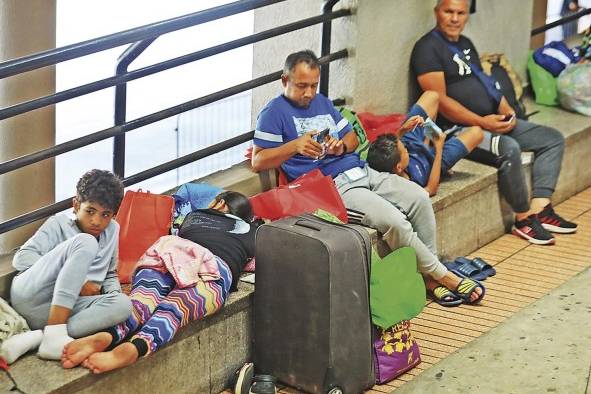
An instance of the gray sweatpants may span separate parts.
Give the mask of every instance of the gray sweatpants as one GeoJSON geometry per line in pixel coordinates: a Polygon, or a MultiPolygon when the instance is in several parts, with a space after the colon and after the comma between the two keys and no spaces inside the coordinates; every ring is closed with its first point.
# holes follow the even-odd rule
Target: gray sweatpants
{"type": "Polygon", "coordinates": [[[75,338],[86,336],[115,325],[127,319],[131,313],[131,302],[126,295],[119,293],[112,293],[93,296],[78,296],[85,281],[88,270],[98,251],[98,244],[95,238],[88,234],[79,234],[58,245],[29,268],[15,277],[11,287],[11,302],[15,310],[25,318],[31,329],[39,329],[44,327],[47,323],[51,305],[57,305],[72,309],[72,313],[67,323],[67,330],[69,335],[75,338]]]}
{"type": "Polygon", "coordinates": [[[437,280],[444,276],[447,272],[446,267],[438,260],[436,244],[436,228],[435,217],[431,201],[426,191],[415,183],[397,175],[393,174],[377,172],[366,165],[363,169],[366,175],[359,179],[352,181],[345,172],[337,176],[334,180],[338,190],[347,208],[353,209],[364,213],[363,224],[376,229],[383,234],[384,239],[392,249],[404,246],[409,246],[415,249],[419,271],[437,280]]]}
{"type": "Polygon", "coordinates": [[[524,170],[521,161],[521,151],[534,152],[534,158],[532,172],[532,198],[550,198],[553,193],[560,173],[564,147],[564,139],[561,133],[554,129],[522,120],[517,120],[516,128],[509,133],[502,135],[485,131],[485,137],[481,144],[467,158],[487,164],[495,164],[498,168],[498,179],[500,192],[511,206],[514,212],[521,213],[528,211],[530,205],[524,170]],[[489,151],[494,156],[489,159],[484,155],[489,151]]]}

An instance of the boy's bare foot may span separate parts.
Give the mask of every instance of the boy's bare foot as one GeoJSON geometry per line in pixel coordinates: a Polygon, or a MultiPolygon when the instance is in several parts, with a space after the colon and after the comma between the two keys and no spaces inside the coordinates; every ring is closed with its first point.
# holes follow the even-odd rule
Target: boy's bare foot
{"type": "Polygon", "coordinates": [[[109,352],[103,352],[95,353],[88,357],[82,364],[84,367],[89,369],[93,373],[97,374],[124,367],[132,364],[136,362],[138,358],[138,353],[136,348],[131,342],[126,342],[119,345],[109,352]]]}
{"type": "Polygon", "coordinates": [[[65,346],[61,357],[61,362],[64,369],[72,368],[80,364],[90,356],[95,353],[104,351],[112,342],[112,338],[111,334],[104,332],[99,332],[99,333],[75,340],[69,343],[65,346]]]}

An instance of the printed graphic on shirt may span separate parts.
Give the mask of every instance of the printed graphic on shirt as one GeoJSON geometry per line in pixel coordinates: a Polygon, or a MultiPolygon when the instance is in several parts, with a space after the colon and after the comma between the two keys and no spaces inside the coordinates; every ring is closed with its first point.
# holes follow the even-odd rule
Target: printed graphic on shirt
{"type": "Polygon", "coordinates": [[[459,57],[457,53],[454,55],[452,59],[458,66],[458,72],[460,76],[469,75],[473,72],[472,71],[470,67],[464,60],[459,57]]]}
{"type": "Polygon", "coordinates": [[[469,48],[463,50],[464,54],[464,59],[465,57],[466,61],[470,61],[471,55],[470,57],[470,53],[471,49],[469,48]]]}
{"type": "Polygon", "coordinates": [[[204,213],[197,211],[188,215],[183,223],[183,227],[192,226],[197,226],[202,229],[219,230],[235,234],[247,234],[250,230],[250,225],[243,220],[231,214],[215,215],[204,213]]]}
{"type": "Polygon", "coordinates": [[[313,117],[305,118],[292,117],[298,136],[298,137],[308,132],[315,130],[320,131],[326,128],[330,128],[330,133],[333,137],[336,133],[336,125],[332,117],[328,114],[321,114],[313,117]]]}
{"type": "Polygon", "coordinates": [[[230,233],[239,234],[247,234],[250,230],[251,229],[250,225],[241,219],[235,216],[228,214],[225,216],[229,217],[237,219],[235,220],[234,229],[233,229],[229,231],[230,233]]]}

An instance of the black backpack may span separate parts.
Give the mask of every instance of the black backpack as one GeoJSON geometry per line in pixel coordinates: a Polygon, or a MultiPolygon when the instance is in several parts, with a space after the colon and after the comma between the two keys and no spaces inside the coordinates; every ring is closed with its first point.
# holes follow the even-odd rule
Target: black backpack
{"type": "Polygon", "coordinates": [[[526,109],[522,101],[522,97],[523,91],[519,77],[514,71],[504,54],[483,54],[480,59],[484,73],[492,77],[498,82],[501,91],[511,107],[515,110],[517,118],[527,120],[526,109]]]}

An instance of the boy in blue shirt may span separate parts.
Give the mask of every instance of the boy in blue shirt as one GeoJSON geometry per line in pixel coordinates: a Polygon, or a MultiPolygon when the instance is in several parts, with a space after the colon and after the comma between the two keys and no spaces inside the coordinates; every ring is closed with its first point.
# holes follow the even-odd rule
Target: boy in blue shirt
{"type": "Polygon", "coordinates": [[[39,345],[39,357],[47,359],[60,360],[64,346],[74,338],[86,336],[125,320],[131,313],[131,304],[127,296],[122,294],[116,271],[118,250],[119,226],[113,219],[123,197],[123,185],[120,179],[110,172],[95,169],[85,173],[77,183],[77,194],[73,201],[73,212],[58,214],[48,219],[14,256],[13,265],[19,272],[12,282],[11,291],[11,301],[15,310],[25,318],[31,329],[38,331],[36,336],[30,333],[21,339],[15,336],[8,347],[3,346],[2,353],[9,354],[12,361],[27,351],[39,345]]]}
{"type": "Polygon", "coordinates": [[[377,171],[397,174],[420,185],[432,196],[436,194],[439,184],[441,175],[447,172],[462,158],[479,145],[483,138],[482,128],[476,127],[470,127],[458,132],[456,136],[449,136],[446,141],[446,136],[432,120],[437,116],[438,94],[427,90],[412,107],[408,114],[408,121],[413,121],[415,127],[410,131],[406,132],[401,129],[394,134],[388,134],[380,135],[369,147],[367,161],[370,167],[377,171]]]}

